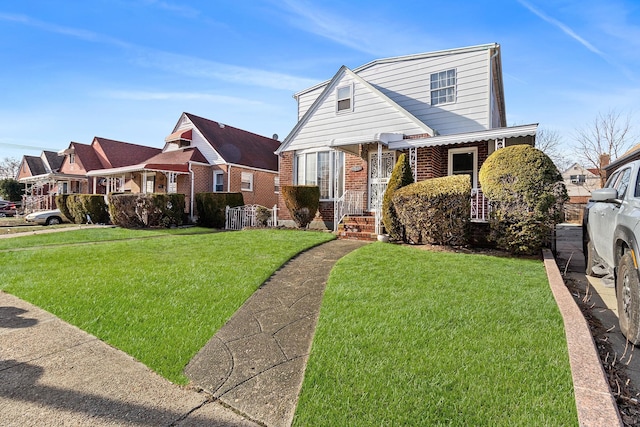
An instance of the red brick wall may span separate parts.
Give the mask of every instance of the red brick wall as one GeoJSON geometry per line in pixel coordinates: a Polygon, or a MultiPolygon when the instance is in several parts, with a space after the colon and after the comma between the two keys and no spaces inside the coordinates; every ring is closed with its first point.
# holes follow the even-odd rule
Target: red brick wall
{"type": "MultiPolygon", "coordinates": [[[[247,168],[243,168],[239,166],[231,166],[230,171],[231,179],[230,192],[242,192],[244,204],[258,204],[270,208],[274,206],[278,201],[278,196],[275,192],[275,177],[279,175],[275,172],[260,171],[247,168]],[[241,189],[242,176],[242,172],[251,173],[253,176],[253,189],[249,191],[241,189]]],[[[225,180],[228,179],[225,173],[225,180]]]]}
{"type": "MultiPolygon", "coordinates": [[[[279,162],[280,178],[280,186],[293,185],[293,174],[294,156],[294,152],[290,151],[280,154],[279,162]]],[[[281,193],[277,194],[278,216],[278,220],[284,220],[291,221],[292,219],[286,207],[281,193]]]]}

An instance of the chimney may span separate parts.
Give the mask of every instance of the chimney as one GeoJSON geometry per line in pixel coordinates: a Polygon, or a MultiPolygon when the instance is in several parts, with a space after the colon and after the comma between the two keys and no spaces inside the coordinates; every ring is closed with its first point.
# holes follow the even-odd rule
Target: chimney
{"type": "Polygon", "coordinates": [[[601,170],[610,164],[610,154],[604,153],[606,154],[601,154],[599,158],[600,168],[601,170]]]}

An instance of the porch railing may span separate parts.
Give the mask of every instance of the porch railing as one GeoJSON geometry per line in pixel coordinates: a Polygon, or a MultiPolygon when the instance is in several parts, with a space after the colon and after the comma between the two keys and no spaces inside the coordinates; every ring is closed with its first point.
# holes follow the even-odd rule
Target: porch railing
{"type": "Polygon", "coordinates": [[[22,198],[22,206],[25,214],[38,211],[49,210],[56,208],[55,201],[55,196],[51,195],[23,195],[22,198]]]}
{"type": "Polygon", "coordinates": [[[334,231],[337,231],[339,224],[346,215],[363,215],[363,205],[366,193],[348,190],[343,193],[343,195],[335,201],[334,212],[334,231]]]}
{"type": "Polygon", "coordinates": [[[488,221],[489,217],[490,209],[490,205],[488,199],[484,195],[481,189],[473,189],[471,197],[471,221],[482,222],[488,221]]]}
{"type": "Polygon", "coordinates": [[[226,206],[225,219],[225,229],[230,230],[240,230],[246,227],[272,227],[277,225],[277,205],[270,209],[260,205],[243,205],[245,206],[233,207],[226,206]]]}

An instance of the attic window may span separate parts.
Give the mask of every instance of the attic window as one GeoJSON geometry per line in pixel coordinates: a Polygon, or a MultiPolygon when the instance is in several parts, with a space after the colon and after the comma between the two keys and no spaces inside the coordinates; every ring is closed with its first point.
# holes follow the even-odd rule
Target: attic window
{"type": "Polygon", "coordinates": [[[582,184],[584,184],[586,180],[586,175],[581,174],[579,175],[571,175],[570,177],[571,183],[579,185],[582,184]]]}
{"type": "Polygon", "coordinates": [[[70,164],[74,164],[75,162],[75,155],[76,154],[73,153],[69,154],[69,162],[70,164]]]}
{"type": "Polygon", "coordinates": [[[350,84],[349,86],[345,86],[337,88],[337,112],[341,112],[352,111],[352,87],[350,84]]]}
{"type": "Polygon", "coordinates": [[[447,104],[456,102],[456,69],[450,69],[442,72],[432,73],[430,77],[431,105],[447,104]]]}

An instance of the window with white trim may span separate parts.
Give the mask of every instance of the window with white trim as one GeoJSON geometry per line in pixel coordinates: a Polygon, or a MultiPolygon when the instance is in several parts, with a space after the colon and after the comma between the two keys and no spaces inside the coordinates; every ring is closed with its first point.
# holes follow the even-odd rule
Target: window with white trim
{"type": "Polygon", "coordinates": [[[341,197],[344,192],[344,179],[345,167],[344,152],[338,151],[321,151],[308,153],[297,154],[295,168],[296,183],[299,185],[317,185],[320,190],[320,199],[324,200],[328,200],[341,197]]]}
{"type": "Polygon", "coordinates": [[[75,162],[75,155],[74,153],[70,153],[69,156],[69,162],[70,164],[74,164],[75,162]]]}
{"type": "Polygon", "coordinates": [[[280,191],[280,181],[279,176],[275,176],[274,179],[274,191],[275,193],[279,193],[280,191]]]}
{"type": "Polygon", "coordinates": [[[241,177],[241,190],[244,191],[253,191],[253,173],[246,172],[242,172],[241,177]]]}
{"type": "Polygon", "coordinates": [[[168,175],[168,180],[167,193],[168,193],[172,194],[177,193],[177,184],[178,174],[174,172],[169,172],[168,175]]]}
{"type": "Polygon", "coordinates": [[[457,102],[456,101],[456,69],[450,69],[442,72],[432,73],[430,77],[431,105],[437,105],[457,102]]]}
{"type": "Polygon", "coordinates": [[[468,147],[464,148],[449,149],[448,154],[448,175],[468,174],[471,178],[471,185],[473,189],[477,188],[477,161],[478,151],[477,147],[468,147]]]}
{"type": "Polygon", "coordinates": [[[214,171],[214,192],[223,192],[224,190],[224,172],[220,171],[214,171]]]}
{"type": "Polygon", "coordinates": [[[353,106],[352,85],[340,87],[336,89],[336,100],[337,98],[336,111],[339,112],[345,112],[353,110],[353,106]]]}

